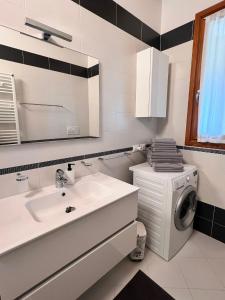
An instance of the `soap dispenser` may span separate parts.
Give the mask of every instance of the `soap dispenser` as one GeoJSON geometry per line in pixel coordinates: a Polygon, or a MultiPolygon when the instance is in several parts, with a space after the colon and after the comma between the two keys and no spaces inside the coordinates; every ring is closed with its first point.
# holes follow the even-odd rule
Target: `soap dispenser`
{"type": "Polygon", "coordinates": [[[67,180],[67,184],[71,185],[75,183],[75,170],[72,166],[76,165],[74,164],[69,163],[66,171],[65,171],[68,182],[67,180]]]}

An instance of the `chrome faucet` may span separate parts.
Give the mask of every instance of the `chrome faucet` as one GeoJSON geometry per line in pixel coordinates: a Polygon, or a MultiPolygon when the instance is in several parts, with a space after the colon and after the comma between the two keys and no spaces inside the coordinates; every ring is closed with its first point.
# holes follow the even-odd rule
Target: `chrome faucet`
{"type": "Polygon", "coordinates": [[[56,171],[55,184],[57,188],[63,188],[67,182],[69,180],[66,177],[65,172],[61,169],[57,169],[56,171]]]}

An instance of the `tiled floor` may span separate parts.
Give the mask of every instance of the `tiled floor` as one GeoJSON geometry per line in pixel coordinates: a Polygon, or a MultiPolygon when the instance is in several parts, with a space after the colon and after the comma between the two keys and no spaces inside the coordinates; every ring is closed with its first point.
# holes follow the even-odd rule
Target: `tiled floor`
{"type": "Polygon", "coordinates": [[[133,276],[140,269],[144,271],[147,275],[167,291],[177,300],[225,300],[225,244],[200,233],[195,231],[190,239],[183,248],[171,261],[167,262],[149,250],[146,250],[145,260],[139,263],[129,261],[129,259],[125,259],[82,296],[78,300],[112,300],[133,276]]]}

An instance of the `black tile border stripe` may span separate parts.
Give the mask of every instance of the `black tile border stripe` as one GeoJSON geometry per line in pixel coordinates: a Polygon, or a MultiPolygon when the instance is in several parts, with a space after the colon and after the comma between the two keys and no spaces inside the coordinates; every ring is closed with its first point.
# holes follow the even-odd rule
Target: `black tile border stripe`
{"type": "Polygon", "coordinates": [[[23,59],[23,54],[22,50],[11,47],[4,45],[0,45],[0,59],[6,60],[19,63],[23,63],[24,57],[23,59]]]}
{"type": "MultiPolygon", "coordinates": [[[[70,162],[86,158],[87,159],[89,158],[101,156],[130,151],[132,150],[132,146],[127,148],[116,149],[112,150],[99,152],[95,153],[87,154],[81,156],[77,156],[65,158],[54,160],[36,163],[29,164],[20,166],[5,168],[0,169],[0,175],[3,175],[22,171],[29,170],[45,166],[49,166],[64,163],[70,162]]],[[[194,147],[182,146],[177,146],[178,149],[183,149],[187,147],[188,147],[187,151],[188,150],[194,151],[193,150],[194,147]]],[[[64,138],[66,139],[61,139],[64,140],[70,140],[75,138],[64,138]]],[[[29,142],[24,142],[24,144],[28,143],[32,143],[34,141],[27,141],[29,142]]],[[[206,148],[197,148],[198,150],[196,151],[199,151],[199,149],[203,150],[206,148]]],[[[92,137],[82,137],[85,138],[94,138],[92,137]]],[[[40,140],[44,142],[47,140],[40,140]]],[[[208,149],[207,149],[205,150],[210,150],[208,149]]],[[[207,151],[205,152],[210,152],[208,151],[207,151]]]]}
{"type": "Polygon", "coordinates": [[[116,23],[117,27],[121,29],[135,37],[141,40],[142,34],[142,22],[136,17],[129,12],[121,6],[117,4],[116,9],[117,9],[116,12],[117,13],[116,18],[116,23]]]}
{"type": "Polygon", "coordinates": [[[194,21],[191,21],[168,32],[161,35],[161,43],[160,50],[163,51],[170,48],[174,47],[181,44],[192,40],[193,39],[194,25],[194,21]]]}
{"type": "Polygon", "coordinates": [[[5,168],[0,169],[0,175],[4,175],[14,173],[30,170],[40,168],[66,163],[80,160],[85,159],[98,157],[113,154],[125,152],[130,151],[134,148],[130,147],[126,147],[128,148],[124,148],[111,150],[88,154],[70,157],[41,162],[18,166],[5,168]]]}
{"type": "Polygon", "coordinates": [[[198,201],[198,203],[195,217],[194,222],[194,229],[203,233],[224,243],[225,243],[225,209],[219,208],[201,201],[198,201]]]}
{"type": "Polygon", "coordinates": [[[154,47],[159,50],[160,50],[161,46],[160,47],[161,40],[161,36],[155,31],[149,27],[145,24],[143,23],[142,25],[141,40],[147,44],[152,47],[154,47]]]}
{"type": "Polygon", "coordinates": [[[191,21],[172,30],[161,35],[143,22],[124,8],[112,0],[104,0],[106,1],[98,0],[93,1],[91,0],[70,0],[81,6],[102,18],[131,35],[135,37],[144,42],[150,46],[162,51],[189,41],[193,40],[194,25],[194,21],[191,21]]]}
{"type": "MultiPolygon", "coordinates": [[[[189,41],[193,39],[194,21],[189,22],[170,31],[161,35],[118,4],[111,0],[103,1],[102,0],[94,1],[83,0],[77,1],[71,0],[89,10],[108,21],[119,28],[137,38],[150,46],[162,51],[189,41]],[[113,12],[110,11],[109,7],[113,8],[113,12]],[[111,17],[111,12],[115,16],[111,17]]],[[[90,68],[87,68],[75,65],[48,57],[4,45],[0,45],[0,59],[8,60],[14,62],[50,70],[85,78],[89,78],[93,76],[99,75],[99,65],[96,65],[90,68]]]]}
{"type": "Polygon", "coordinates": [[[201,152],[215,154],[225,155],[225,150],[219,149],[207,148],[199,147],[187,146],[177,145],[177,148],[183,150],[192,151],[201,152]]]}
{"type": "Polygon", "coordinates": [[[116,25],[116,13],[117,3],[111,0],[80,0],[79,3],[81,6],[87,9],[100,17],[113,24],[116,25]]]}
{"type": "Polygon", "coordinates": [[[86,139],[88,138],[90,139],[97,138],[99,137],[89,136],[79,136],[77,137],[71,137],[59,138],[47,139],[33,140],[21,141],[21,144],[38,143],[47,142],[59,141],[70,140],[82,139],[86,139]]]}
{"type": "Polygon", "coordinates": [[[34,53],[11,47],[0,44],[0,59],[10,61],[40,68],[52,71],[55,71],[75,76],[86,78],[90,78],[94,76],[99,75],[99,63],[89,68],[87,68],[77,65],[72,64],[59,60],[48,57],[34,53]]]}
{"type": "Polygon", "coordinates": [[[150,46],[154,47],[160,50],[160,34],[154,30],[135,16],[114,1],[112,0],[94,0],[96,1],[90,0],[71,0],[86,9],[97,15],[117,27],[138,39],[144,42],[150,46]]]}
{"type": "MultiPolygon", "coordinates": [[[[192,21],[161,35],[140,20],[118,4],[111,0],[104,1],[100,0],[94,2],[86,0],[77,1],[71,0],[73,1],[108,21],[114,25],[142,41],[150,46],[162,51],[186,42],[192,40],[193,38],[194,21],[192,21]],[[108,16],[111,14],[110,7],[113,8],[113,14],[116,16],[108,16]]],[[[71,75],[78,76],[85,78],[89,78],[93,76],[99,75],[99,65],[96,65],[90,68],[87,68],[75,65],[48,57],[4,45],[0,45],[0,59],[8,60],[14,62],[32,66],[50,70],[60,72],[71,75]]]]}

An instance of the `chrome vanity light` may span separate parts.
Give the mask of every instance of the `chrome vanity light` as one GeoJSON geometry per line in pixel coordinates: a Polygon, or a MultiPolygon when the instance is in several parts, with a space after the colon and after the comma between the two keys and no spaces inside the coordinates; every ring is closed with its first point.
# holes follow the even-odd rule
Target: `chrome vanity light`
{"type": "Polygon", "coordinates": [[[54,28],[39,22],[30,18],[26,18],[25,21],[25,25],[26,25],[41,31],[43,32],[43,36],[44,40],[48,41],[49,40],[51,36],[55,36],[59,38],[63,39],[70,42],[72,41],[72,36],[64,32],[58,30],[54,28]]]}

